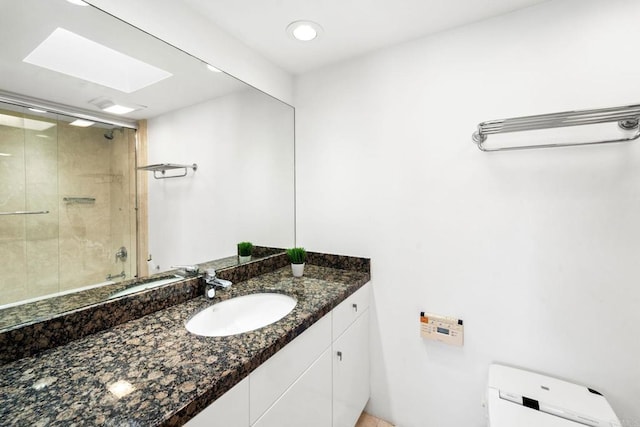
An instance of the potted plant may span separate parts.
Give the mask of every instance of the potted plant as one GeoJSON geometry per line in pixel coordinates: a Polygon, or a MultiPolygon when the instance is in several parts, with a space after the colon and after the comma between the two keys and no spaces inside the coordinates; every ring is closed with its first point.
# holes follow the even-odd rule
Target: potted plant
{"type": "Polygon", "coordinates": [[[287,254],[291,263],[292,271],[294,277],[300,277],[303,275],[305,263],[307,256],[305,249],[300,247],[296,247],[287,249],[287,254]]]}
{"type": "Polygon", "coordinates": [[[251,242],[241,242],[237,244],[237,245],[239,260],[240,263],[242,263],[250,261],[251,259],[254,246],[251,242]]]}

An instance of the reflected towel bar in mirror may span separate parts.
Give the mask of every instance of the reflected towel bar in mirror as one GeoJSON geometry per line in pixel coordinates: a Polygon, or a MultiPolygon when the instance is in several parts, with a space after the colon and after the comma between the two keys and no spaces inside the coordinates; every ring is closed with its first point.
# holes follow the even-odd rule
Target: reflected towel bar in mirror
{"type": "Polygon", "coordinates": [[[483,122],[478,125],[478,129],[471,138],[481,151],[497,151],[560,147],[590,145],[631,141],[640,137],[640,104],[627,106],[563,112],[496,120],[483,122]],[[635,133],[627,137],[588,142],[564,143],[556,143],[536,145],[510,146],[495,148],[489,148],[484,145],[488,135],[515,132],[519,132],[564,127],[589,125],[609,123],[617,122],[619,127],[627,132],[635,129],[635,133]]]}
{"type": "Polygon", "coordinates": [[[0,212],[0,215],[26,215],[43,214],[47,214],[50,212],[47,210],[45,211],[24,211],[4,212],[0,212]]]}
{"type": "Polygon", "coordinates": [[[63,201],[70,204],[88,204],[95,203],[96,198],[90,197],[65,197],[64,196],[63,201]]]}
{"type": "Polygon", "coordinates": [[[162,179],[182,177],[186,176],[189,168],[196,172],[198,165],[195,163],[191,165],[186,165],[167,163],[162,164],[155,164],[144,166],[139,167],[136,169],[141,170],[152,171],[155,179],[162,179]],[[165,174],[167,170],[173,170],[176,169],[183,169],[183,173],[178,175],[172,175],[166,176],[165,174]],[[160,172],[160,175],[157,173],[160,172]]]}

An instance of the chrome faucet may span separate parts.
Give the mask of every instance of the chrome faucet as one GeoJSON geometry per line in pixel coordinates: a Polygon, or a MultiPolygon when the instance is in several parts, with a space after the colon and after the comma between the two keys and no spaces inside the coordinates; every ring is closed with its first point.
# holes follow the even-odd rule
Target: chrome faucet
{"type": "Polygon", "coordinates": [[[224,289],[229,288],[232,284],[232,282],[228,280],[217,278],[215,269],[206,269],[204,278],[205,282],[205,297],[212,300],[215,296],[216,288],[220,288],[224,289]]]}
{"type": "Polygon", "coordinates": [[[182,275],[185,277],[193,277],[199,274],[199,267],[196,265],[173,265],[175,266],[171,266],[171,268],[176,268],[180,269],[184,271],[184,274],[177,273],[180,275],[182,275]]]}

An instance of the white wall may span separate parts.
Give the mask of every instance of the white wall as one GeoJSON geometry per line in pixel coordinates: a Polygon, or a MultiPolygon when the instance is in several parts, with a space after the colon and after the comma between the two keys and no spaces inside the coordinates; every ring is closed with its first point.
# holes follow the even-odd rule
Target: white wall
{"type": "Polygon", "coordinates": [[[194,173],[189,169],[187,177],[159,180],[149,177],[149,244],[154,264],[165,270],[176,264],[191,264],[235,255],[237,242],[248,240],[262,246],[291,247],[294,241],[294,175],[293,108],[252,89],[215,99],[154,118],[148,121],[148,164],[164,163],[197,164],[199,169],[194,173]]]}
{"type": "Polygon", "coordinates": [[[629,0],[559,0],[391,48],[300,76],[295,84],[298,244],[319,251],[371,257],[375,299],[372,330],[372,392],[368,410],[403,427],[485,426],[483,401],[488,365],[495,361],[520,366],[589,385],[605,393],[626,426],[640,426],[640,348],[636,328],[640,320],[640,143],[499,153],[481,153],[470,140],[479,121],[530,114],[640,103],[640,64],[633,41],[640,40],[640,2],[629,0]],[[420,339],[418,317],[422,310],[465,319],[465,347],[456,348],[420,339]]]}
{"type": "Polygon", "coordinates": [[[201,59],[243,81],[291,105],[292,99],[292,76],[241,42],[207,20],[180,2],[173,0],[88,0],[87,2],[201,59]]]}

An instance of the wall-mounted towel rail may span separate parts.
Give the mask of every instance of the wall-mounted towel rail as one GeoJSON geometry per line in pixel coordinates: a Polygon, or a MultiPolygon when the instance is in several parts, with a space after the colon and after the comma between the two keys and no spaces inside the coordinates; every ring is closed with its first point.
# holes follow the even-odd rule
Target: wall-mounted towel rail
{"type": "Polygon", "coordinates": [[[126,274],[124,270],[121,273],[113,275],[112,274],[108,274],[106,277],[106,281],[110,281],[114,279],[119,278],[125,279],[126,278],[126,274]]]}
{"type": "Polygon", "coordinates": [[[619,107],[564,112],[496,120],[483,122],[478,125],[478,129],[473,135],[473,140],[481,151],[496,151],[575,146],[632,141],[640,137],[640,105],[632,105],[619,107]],[[633,134],[625,137],[589,142],[561,143],[555,143],[536,145],[510,146],[495,148],[489,148],[484,145],[488,135],[513,132],[518,132],[563,127],[611,123],[617,122],[620,128],[627,131],[636,130],[633,134]]]}
{"type": "Polygon", "coordinates": [[[187,175],[188,169],[192,169],[195,173],[198,167],[196,163],[191,165],[187,165],[167,163],[161,164],[155,164],[144,166],[139,167],[136,169],[141,170],[152,171],[155,179],[163,179],[172,178],[183,177],[187,175]],[[175,169],[183,169],[184,171],[182,174],[165,176],[166,170],[173,170],[175,169]],[[162,175],[157,175],[159,171],[162,175]]]}
{"type": "Polygon", "coordinates": [[[43,214],[47,214],[50,212],[47,210],[43,211],[24,211],[4,212],[0,212],[0,215],[26,215],[43,214]]]}

